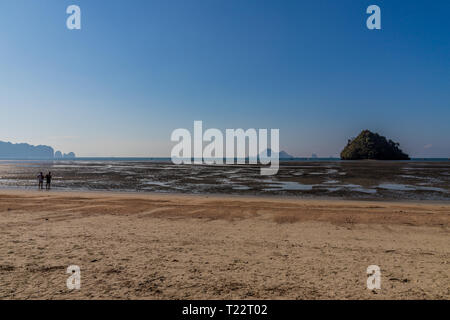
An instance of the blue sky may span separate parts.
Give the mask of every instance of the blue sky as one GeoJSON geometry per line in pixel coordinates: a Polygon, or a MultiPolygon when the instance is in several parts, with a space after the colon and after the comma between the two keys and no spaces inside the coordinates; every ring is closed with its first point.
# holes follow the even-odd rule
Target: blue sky
{"type": "Polygon", "coordinates": [[[64,152],[74,151],[78,156],[169,156],[171,148],[170,135],[175,128],[192,128],[194,120],[203,120],[204,128],[280,128],[280,148],[298,156],[309,156],[313,153],[323,156],[338,155],[348,139],[366,128],[398,141],[405,152],[418,157],[450,157],[450,2],[446,0],[425,1],[335,0],[324,1],[214,0],[111,0],[107,1],[77,0],[1,0],[0,8],[0,140],[50,145],[64,152]],[[66,7],[72,4],[80,5],[82,13],[82,30],[66,29],[66,7]],[[382,30],[367,30],[365,9],[373,3],[381,7],[382,30]]]}

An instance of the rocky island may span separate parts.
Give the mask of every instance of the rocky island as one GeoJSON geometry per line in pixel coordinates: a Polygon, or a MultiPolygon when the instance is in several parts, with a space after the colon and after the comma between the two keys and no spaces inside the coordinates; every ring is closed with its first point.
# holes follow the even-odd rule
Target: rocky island
{"type": "Polygon", "coordinates": [[[387,140],[386,137],[382,136],[377,133],[373,133],[368,130],[363,130],[357,137],[349,140],[347,145],[340,154],[342,160],[362,160],[366,159],[381,160],[410,160],[409,156],[406,154],[399,148],[399,144],[391,140],[387,140]]]}
{"type": "Polygon", "coordinates": [[[63,154],[59,151],[55,152],[53,148],[49,146],[43,145],[35,146],[25,143],[16,143],[6,142],[0,141],[0,159],[32,159],[39,160],[68,159],[73,159],[77,156],[72,152],[67,154],[63,154]]]}

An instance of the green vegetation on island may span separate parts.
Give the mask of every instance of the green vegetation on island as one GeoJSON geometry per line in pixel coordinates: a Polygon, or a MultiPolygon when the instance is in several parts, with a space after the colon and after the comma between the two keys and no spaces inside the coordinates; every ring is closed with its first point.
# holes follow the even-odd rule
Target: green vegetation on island
{"type": "Polygon", "coordinates": [[[410,160],[409,156],[402,151],[399,147],[399,143],[389,140],[385,137],[367,130],[363,130],[357,137],[349,140],[347,145],[341,153],[341,160],[362,160],[366,159],[383,160],[410,160]]]}

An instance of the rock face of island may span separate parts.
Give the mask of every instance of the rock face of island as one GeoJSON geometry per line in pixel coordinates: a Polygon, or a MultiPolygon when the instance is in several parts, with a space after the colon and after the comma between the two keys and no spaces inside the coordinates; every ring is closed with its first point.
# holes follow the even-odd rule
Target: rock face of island
{"type": "Polygon", "coordinates": [[[366,159],[383,160],[410,160],[409,156],[399,149],[399,144],[391,140],[387,140],[384,136],[381,136],[368,130],[364,130],[355,138],[349,140],[347,145],[341,153],[341,160],[362,160],[366,159]]]}
{"type": "Polygon", "coordinates": [[[5,159],[46,159],[68,158],[70,159],[75,158],[75,154],[71,152],[67,154],[62,155],[62,153],[58,151],[55,153],[53,147],[43,145],[35,146],[26,143],[22,143],[14,144],[10,142],[6,142],[0,141],[0,158],[5,159]]]}

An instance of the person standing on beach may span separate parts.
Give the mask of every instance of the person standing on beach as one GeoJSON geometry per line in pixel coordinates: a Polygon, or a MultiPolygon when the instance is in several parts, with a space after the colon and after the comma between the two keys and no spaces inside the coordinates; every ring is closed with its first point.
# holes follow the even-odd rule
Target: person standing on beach
{"type": "Polygon", "coordinates": [[[45,177],[46,181],[46,188],[48,191],[51,187],[51,183],[52,175],[50,171],[45,177]]]}
{"type": "Polygon", "coordinates": [[[38,189],[43,189],[43,186],[44,176],[42,172],[39,172],[41,173],[37,176],[38,180],[38,189]]]}

